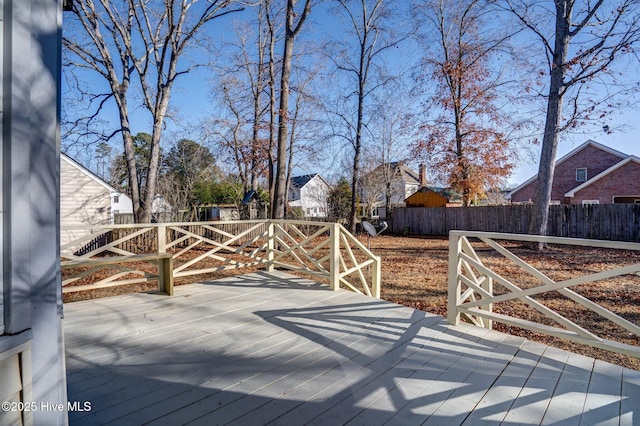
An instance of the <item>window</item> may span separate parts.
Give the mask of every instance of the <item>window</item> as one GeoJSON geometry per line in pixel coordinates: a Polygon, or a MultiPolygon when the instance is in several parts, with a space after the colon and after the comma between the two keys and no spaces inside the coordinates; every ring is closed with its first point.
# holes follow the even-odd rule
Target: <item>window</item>
{"type": "Polygon", "coordinates": [[[113,201],[115,203],[119,203],[119,196],[117,193],[115,196],[114,194],[113,201]]]}
{"type": "Polygon", "coordinates": [[[583,200],[582,203],[583,207],[585,205],[597,205],[599,204],[599,200],[583,200]]]}
{"type": "Polygon", "coordinates": [[[551,200],[550,203],[550,205],[559,205],[561,204],[560,200],[551,200]]]}
{"type": "Polygon", "coordinates": [[[587,168],[577,168],[576,171],[576,181],[579,182],[585,182],[587,179],[587,168]]]}

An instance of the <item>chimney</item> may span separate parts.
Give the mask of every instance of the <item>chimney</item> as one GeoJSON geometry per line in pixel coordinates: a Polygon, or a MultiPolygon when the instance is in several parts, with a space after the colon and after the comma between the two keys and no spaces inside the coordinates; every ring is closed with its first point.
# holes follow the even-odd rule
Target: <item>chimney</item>
{"type": "Polygon", "coordinates": [[[426,176],[426,165],[424,164],[420,164],[419,167],[419,177],[420,187],[424,187],[427,185],[426,176]]]}

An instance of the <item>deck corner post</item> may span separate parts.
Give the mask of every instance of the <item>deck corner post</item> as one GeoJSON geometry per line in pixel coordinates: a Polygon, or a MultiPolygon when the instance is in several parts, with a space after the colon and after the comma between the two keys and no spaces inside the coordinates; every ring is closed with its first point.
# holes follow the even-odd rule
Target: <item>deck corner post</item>
{"type": "Polygon", "coordinates": [[[329,279],[331,290],[336,291],[340,288],[340,264],[339,260],[340,252],[340,224],[335,223],[330,226],[330,267],[329,271],[330,275],[329,279]]]}
{"type": "Polygon", "coordinates": [[[158,261],[158,271],[159,291],[173,297],[174,292],[173,273],[173,256],[164,254],[166,255],[159,256],[158,261]]]}
{"type": "Polygon", "coordinates": [[[380,300],[381,294],[381,258],[378,256],[374,256],[373,259],[374,261],[372,271],[372,296],[380,300]]]}
{"type": "Polygon", "coordinates": [[[272,221],[267,221],[267,244],[266,248],[267,268],[267,272],[274,272],[273,258],[274,260],[274,248],[275,226],[272,221]]]}
{"type": "Polygon", "coordinates": [[[449,324],[456,325],[460,324],[460,315],[457,308],[460,302],[461,284],[459,277],[460,271],[460,266],[459,255],[462,249],[462,239],[463,237],[459,231],[450,231],[449,236],[449,255],[448,266],[449,270],[448,279],[447,319],[449,324]]]}

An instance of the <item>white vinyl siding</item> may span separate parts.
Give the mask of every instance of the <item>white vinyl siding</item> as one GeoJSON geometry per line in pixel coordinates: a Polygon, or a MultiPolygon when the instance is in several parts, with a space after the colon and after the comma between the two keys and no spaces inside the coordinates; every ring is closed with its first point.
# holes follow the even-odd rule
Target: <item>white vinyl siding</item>
{"type": "MultiPolygon", "coordinates": [[[[62,226],[75,225],[111,224],[111,195],[110,190],[63,159],[60,163],[60,218],[62,226]]],[[[63,248],[70,241],[80,238],[91,231],[83,230],[70,231],[60,230],[60,243],[63,248]]]]}
{"type": "MultiPolygon", "coordinates": [[[[21,396],[22,386],[22,382],[20,372],[20,363],[19,354],[14,354],[5,359],[0,359],[0,377],[2,377],[2,386],[0,389],[0,401],[4,402],[15,403],[22,402],[21,396]]],[[[16,410],[6,410],[0,410],[0,424],[7,425],[11,424],[22,425],[22,417],[20,411],[16,410]]]]}
{"type": "Polygon", "coordinates": [[[301,207],[305,213],[305,217],[309,217],[326,218],[326,213],[327,199],[329,188],[323,179],[318,175],[316,175],[303,186],[299,191],[299,199],[298,203],[289,203],[293,206],[297,205],[301,207]]]}
{"type": "Polygon", "coordinates": [[[61,223],[68,225],[78,225],[109,224],[111,217],[111,193],[107,188],[69,164],[68,162],[63,160],[61,163],[61,207],[61,223]]]}

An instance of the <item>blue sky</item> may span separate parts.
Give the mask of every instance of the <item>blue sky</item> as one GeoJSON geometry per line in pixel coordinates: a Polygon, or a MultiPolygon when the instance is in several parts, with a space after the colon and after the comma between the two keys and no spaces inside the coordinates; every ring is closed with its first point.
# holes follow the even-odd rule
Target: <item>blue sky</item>
{"type": "MultiPolygon", "coordinates": [[[[557,158],[561,157],[589,138],[625,153],[640,156],[640,112],[637,108],[617,112],[609,118],[613,123],[613,133],[607,134],[596,125],[591,127],[596,131],[577,134],[564,137],[559,146],[557,158]]],[[[195,125],[199,119],[217,113],[212,106],[210,96],[211,86],[210,79],[211,73],[205,69],[201,69],[183,78],[179,79],[172,95],[172,110],[179,112],[177,122],[195,125]]],[[[514,186],[526,180],[537,172],[540,146],[528,146],[526,150],[521,150],[521,157],[517,163],[513,174],[509,179],[509,186],[514,186]]],[[[333,17],[324,11],[316,9],[312,13],[312,19],[303,30],[303,36],[309,39],[323,37],[328,33],[327,28],[331,28],[331,32],[335,32],[337,27],[333,17]]],[[[241,14],[234,14],[220,22],[214,22],[216,36],[220,41],[229,40],[233,35],[229,25],[235,20],[245,19],[247,12],[241,14]]],[[[132,130],[134,134],[138,132],[149,132],[150,122],[147,113],[133,111],[132,130]]],[[[328,177],[340,172],[335,170],[336,166],[335,156],[328,155],[330,159],[324,167],[321,162],[311,162],[321,170],[301,169],[300,173],[320,172],[328,177]]],[[[167,135],[179,128],[170,121],[167,125],[167,135]]],[[[110,108],[105,117],[112,119],[116,118],[115,108],[110,108]]],[[[638,75],[637,65],[630,65],[626,72],[638,75]]],[[[121,150],[121,142],[117,137],[112,144],[116,150],[121,150]]],[[[180,137],[196,137],[180,131],[180,137]]],[[[67,87],[63,81],[63,90],[67,87]]],[[[539,139],[543,134],[540,130],[539,139]]]]}

